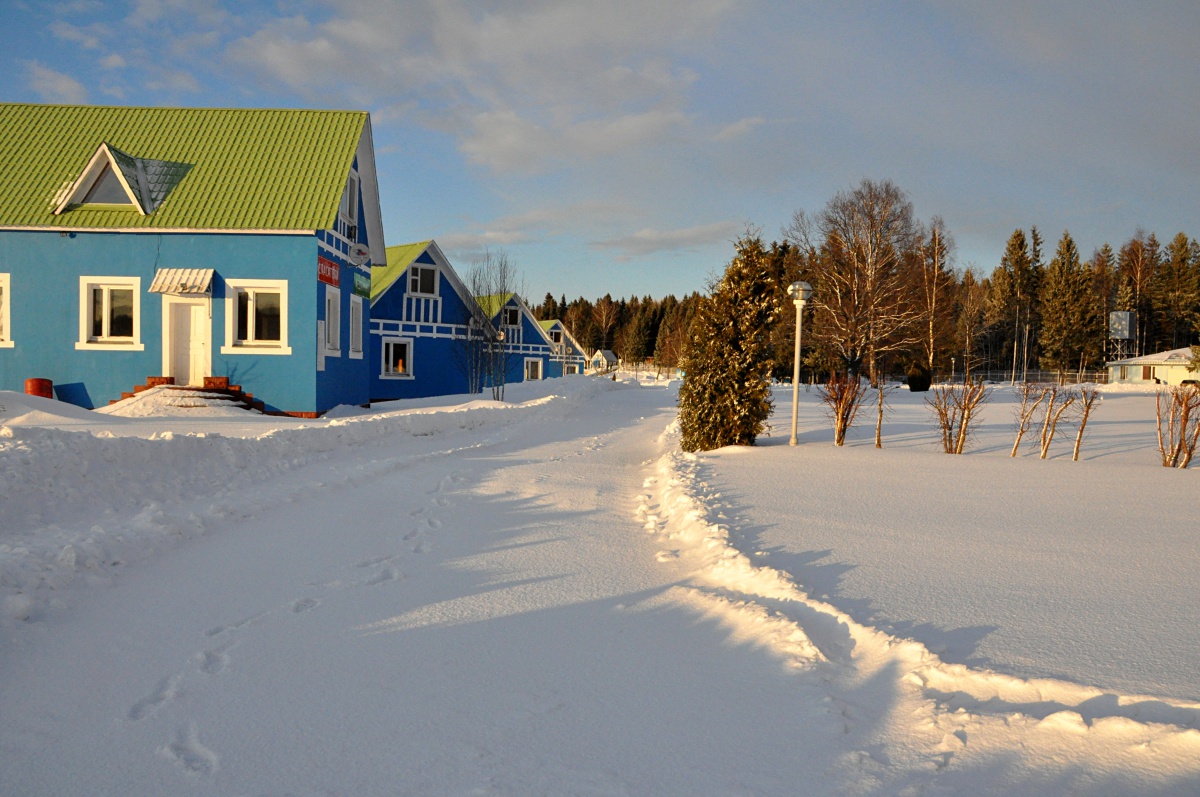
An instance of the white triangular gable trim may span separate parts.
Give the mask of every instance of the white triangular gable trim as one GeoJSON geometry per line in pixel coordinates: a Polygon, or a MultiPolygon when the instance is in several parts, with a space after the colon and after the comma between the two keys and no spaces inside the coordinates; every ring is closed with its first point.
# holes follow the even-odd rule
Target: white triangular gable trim
{"type": "Polygon", "coordinates": [[[54,215],[60,215],[72,206],[81,203],[103,172],[106,165],[110,166],[133,206],[144,216],[149,214],[141,200],[140,196],[149,196],[149,188],[146,184],[144,170],[138,160],[102,142],[76,181],[72,184],[54,210],[54,215]],[[134,175],[128,175],[114,151],[134,165],[134,175]]]}

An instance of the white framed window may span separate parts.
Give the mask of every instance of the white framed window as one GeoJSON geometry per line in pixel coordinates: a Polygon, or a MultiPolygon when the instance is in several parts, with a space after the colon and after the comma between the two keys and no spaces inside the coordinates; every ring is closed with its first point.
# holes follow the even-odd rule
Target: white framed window
{"type": "Polygon", "coordinates": [[[348,225],[357,225],[358,217],[359,183],[359,179],[356,171],[351,171],[344,189],[339,209],[340,218],[348,225]]]}
{"type": "Polygon", "coordinates": [[[562,331],[557,329],[552,329],[550,332],[550,336],[551,340],[554,344],[562,344],[562,331]]]}
{"type": "Polygon", "coordinates": [[[325,348],[327,356],[340,356],[341,351],[340,342],[340,289],[329,285],[325,285],[325,348]]]}
{"type": "Polygon", "coordinates": [[[82,276],[79,282],[79,337],[74,348],[85,350],[145,350],[140,338],[141,307],[140,277],[122,277],[82,276]]]}
{"type": "Polygon", "coordinates": [[[502,324],[508,326],[520,326],[520,312],[519,308],[513,307],[504,307],[502,311],[502,324]]]}
{"type": "Polygon", "coordinates": [[[526,381],[537,381],[542,379],[542,360],[539,358],[525,358],[525,375],[524,377],[526,381]]]}
{"type": "Polygon", "coordinates": [[[225,283],[225,342],[220,351],[224,354],[249,354],[284,355],[292,353],[288,343],[288,282],[284,280],[257,280],[227,279],[225,283]]]}
{"type": "Polygon", "coordinates": [[[0,273],[0,348],[12,348],[14,345],[11,328],[11,281],[9,273],[0,273]]]}
{"type": "Polygon", "coordinates": [[[381,377],[391,379],[413,379],[413,342],[411,338],[400,338],[390,337],[382,339],[382,354],[381,377]]]}
{"type": "Polygon", "coordinates": [[[438,272],[436,268],[427,266],[412,265],[410,269],[409,294],[437,295],[437,280],[438,272]]]}
{"type": "Polygon", "coordinates": [[[363,355],[363,298],[353,293],[350,298],[350,358],[355,359],[362,359],[363,355]]]}
{"type": "Polygon", "coordinates": [[[577,375],[580,373],[578,364],[572,364],[565,364],[564,369],[564,375],[577,375]]]}

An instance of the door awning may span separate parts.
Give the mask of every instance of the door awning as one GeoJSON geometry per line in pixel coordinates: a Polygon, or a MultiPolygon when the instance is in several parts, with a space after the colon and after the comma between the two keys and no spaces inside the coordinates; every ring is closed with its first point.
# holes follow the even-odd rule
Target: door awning
{"type": "Polygon", "coordinates": [[[173,294],[210,294],[214,273],[213,269],[162,268],[157,270],[149,289],[150,293],[173,294]]]}

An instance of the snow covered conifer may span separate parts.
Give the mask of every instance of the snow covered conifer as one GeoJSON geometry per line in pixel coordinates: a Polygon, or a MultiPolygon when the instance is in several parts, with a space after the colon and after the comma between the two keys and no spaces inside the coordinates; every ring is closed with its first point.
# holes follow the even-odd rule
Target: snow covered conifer
{"type": "Polygon", "coordinates": [[[753,445],[771,412],[770,375],[773,363],[769,332],[779,313],[774,282],[769,269],[768,256],[759,237],[747,234],[735,243],[736,253],[712,295],[701,302],[684,346],[681,365],[685,373],[679,396],[682,448],[686,451],[705,451],[729,445],[753,445]]]}

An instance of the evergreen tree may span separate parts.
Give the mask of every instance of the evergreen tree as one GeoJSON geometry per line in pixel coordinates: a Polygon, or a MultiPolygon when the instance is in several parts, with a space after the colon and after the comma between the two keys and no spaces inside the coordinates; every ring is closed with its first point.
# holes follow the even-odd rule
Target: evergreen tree
{"type": "Polygon", "coordinates": [[[685,451],[703,451],[729,445],[752,445],[763,430],[771,409],[770,374],[773,363],[769,337],[779,309],[774,296],[777,286],[769,274],[768,258],[760,238],[748,233],[736,242],[736,254],[711,296],[701,302],[684,347],[682,366],[686,373],[679,395],[682,446],[685,451]]]}
{"type": "Polygon", "coordinates": [[[1082,265],[1076,245],[1068,232],[1064,231],[1054,257],[1045,272],[1041,296],[1043,322],[1041,331],[1042,365],[1062,372],[1071,368],[1082,368],[1096,354],[1097,340],[1102,341],[1102,326],[1092,294],[1091,272],[1082,265]]]}
{"type": "Polygon", "coordinates": [[[1151,283],[1151,301],[1155,320],[1164,348],[1175,349],[1189,344],[1200,304],[1200,276],[1197,271],[1196,243],[1180,231],[1170,243],[1151,283]]]}

